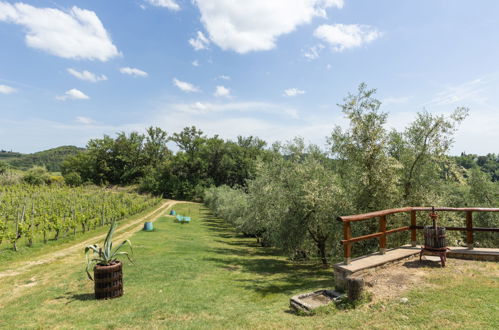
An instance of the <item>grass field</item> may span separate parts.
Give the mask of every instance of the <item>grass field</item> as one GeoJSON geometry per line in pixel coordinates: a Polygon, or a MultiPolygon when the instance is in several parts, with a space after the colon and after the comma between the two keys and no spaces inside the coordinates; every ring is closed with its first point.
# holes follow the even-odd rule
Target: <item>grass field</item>
{"type": "Polygon", "coordinates": [[[173,223],[173,218],[162,216],[154,222],[155,232],[138,232],[132,238],[135,255],[135,265],[124,264],[125,296],[109,301],[93,301],[93,283],[86,279],[84,271],[84,255],[69,256],[59,262],[34,267],[22,275],[0,278],[0,328],[183,328],[187,329],[288,328],[462,328],[499,329],[499,265],[495,263],[476,262],[476,267],[456,268],[451,261],[446,269],[430,268],[424,284],[404,294],[410,301],[404,305],[398,298],[366,305],[350,310],[327,309],[324,313],[313,316],[297,316],[289,310],[289,298],[295,294],[333,286],[332,270],[322,269],[317,265],[292,263],[272,249],[259,247],[254,240],[238,236],[220,220],[213,218],[207,210],[198,204],[175,205],[177,213],[193,217],[190,224],[173,223]]]}

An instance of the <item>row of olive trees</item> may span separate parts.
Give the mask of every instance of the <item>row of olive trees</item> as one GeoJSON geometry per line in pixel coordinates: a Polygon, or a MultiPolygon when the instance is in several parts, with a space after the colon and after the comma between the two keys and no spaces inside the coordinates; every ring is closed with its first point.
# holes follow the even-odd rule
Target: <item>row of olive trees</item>
{"type": "MultiPolygon", "coordinates": [[[[264,162],[260,162],[254,179],[249,181],[245,189],[213,188],[206,191],[205,202],[219,216],[230,222],[242,233],[255,236],[265,245],[272,245],[283,249],[291,255],[318,256],[325,265],[330,258],[336,259],[342,251],[339,242],[343,234],[340,225],[335,219],[340,215],[353,214],[409,205],[432,205],[471,204],[479,206],[498,206],[497,193],[498,185],[491,182],[486,175],[478,170],[470,174],[450,160],[446,155],[452,143],[452,136],[458,125],[467,116],[467,109],[459,108],[449,116],[435,115],[425,112],[416,114],[416,120],[403,131],[389,131],[385,128],[387,114],[379,110],[381,103],[373,97],[375,90],[368,90],[363,83],[356,94],[348,96],[341,108],[351,123],[347,130],[335,127],[328,141],[330,150],[326,154],[314,146],[306,147],[301,139],[275,149],[281,151],[264,162]]],[[[354,237],[377,231],[377,222],[363,222],[354,226],[354,237]]],[[[377,246],[376,240],[356,243],[356,250],[360,255],[374,250],[377,246]]],[[[391,225],[395,226],[407,224],[407,219],[393,217],[391,225]]],[[[450,223],[463,220],[451,215],[442,220],[450,223]]],[[[496,216],[483,216],[482,222],[498,221],[496,216]]],[[[393,244],[401,244],[405,237],[399,237],[393,244]]]]}

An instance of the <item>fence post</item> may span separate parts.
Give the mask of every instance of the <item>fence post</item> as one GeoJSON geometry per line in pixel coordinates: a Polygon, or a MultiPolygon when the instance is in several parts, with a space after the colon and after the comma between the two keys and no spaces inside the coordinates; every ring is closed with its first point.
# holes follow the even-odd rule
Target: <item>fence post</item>
{"type": "Polygon", "coordinates": [[[386,216],[384,215],[379,217],[379,231],[383,233],[383,235],[379,238],[380,252],[381,254],[385,254],[386,252],[387,239],[386,232],[386,216]]]}
{"type": "Polygon", "coordinates": [[[344,239],[347,240],[344,245],[344,262],[346,265],[350,264],[351,258],[351,244],[348,240],[352,238],[350,222],[346,221],[344,223],[344,239]]]}
{"type": "Polygon", "coordinates": [[[417,242],[416,229],[416,211],[412,210],[410,214],[411,216],[411,245],[412,247],[416,247],[417,242]]]}
{"type": "Polygon", "coordinates": [[[473,249],[473,242],[474,244],[473,233],[472,215],[472,211],[467,211],[466,214],[466,220],[467,240],[467,245],[468,249],[473,249]]]}

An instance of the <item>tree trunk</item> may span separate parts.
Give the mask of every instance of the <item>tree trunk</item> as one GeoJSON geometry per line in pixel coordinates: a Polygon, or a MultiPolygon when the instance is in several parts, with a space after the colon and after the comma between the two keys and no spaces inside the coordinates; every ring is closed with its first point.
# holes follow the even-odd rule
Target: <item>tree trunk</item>
{"type": "Polygon", "coordinates": [[[323,266],[327,267],[328,266],[328,262],[326,252],[326,240],[320,240],[317,242],[317,246],[319,251],[320,256],[323,266]]]}

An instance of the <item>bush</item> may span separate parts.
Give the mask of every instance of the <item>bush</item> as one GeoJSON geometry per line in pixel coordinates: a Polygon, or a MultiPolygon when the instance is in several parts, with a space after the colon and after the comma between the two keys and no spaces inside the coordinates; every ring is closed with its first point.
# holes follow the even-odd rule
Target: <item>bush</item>
{"type": "Polygon", "coordinates": [[[81,174],[79,174],[75,172],[71,172],[64,175],[64,180],[67,185],[72,186],[78,186],[82,185],[83,181],[80,175],[81,174]]]}
{"type": "Polygon", "coordinates": [[[46,169],[47,168],[36,166],[34,166],[34,167],[27,171],[27,173],[22,177],[22,181],[29,184],[33,185],[37,185],[50,184],[51,180],[50,176],[46,169]]]}

